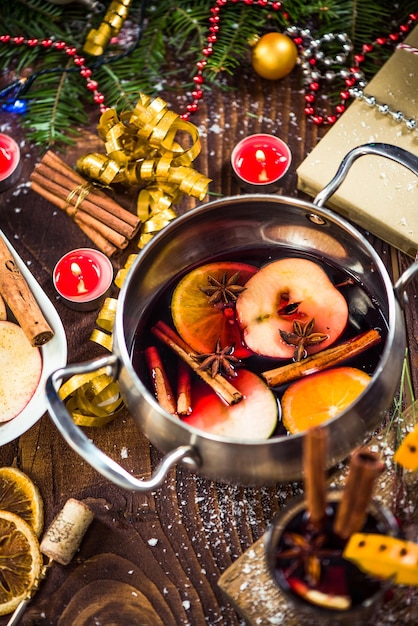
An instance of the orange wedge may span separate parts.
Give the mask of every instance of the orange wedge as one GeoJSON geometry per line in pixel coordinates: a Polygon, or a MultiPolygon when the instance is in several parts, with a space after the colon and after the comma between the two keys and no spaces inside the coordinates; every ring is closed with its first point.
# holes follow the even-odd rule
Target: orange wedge
{"type": "Polygon", "coordinates": [[[244,286],[248,279],[257,272],[257,268],[247,264],[235,262],[215,262],[197,267],[182,278],[174,290],[171,303],[171,311],[174,324],[178,333],[193,350],[199,353],[210,353],[215,350],[216,342],[220,338],[221,347],[235,345],[235,356],[242,358],[251,354],[243,345],[240,329],[235,317],[235,302],[212,302],[210,297],[205,291],[212,287],[211,280],[227,282],[236,276],[233,282],[237,285],[244,286]]]}
{"type": "Polygon", "coordinates": [[[31,589],[38,584],[43,565],[43,561],[38,540],[32,528],[19,516],[8,511],[0,510],[0,615],[5,615],[14,611],[21,601],[29,595],[31,589]]]}
{"type": "Polygon", "coordinates": [[[349,406],[363,391],[370,382],[370,376],[361,370],[351,367],[339,367],[308,376],[299,380],[288,387],[284,393],[281,400],[283,425],[292,434],[303,432],[310,428],[318,425],[336,416],[349,406]]]}

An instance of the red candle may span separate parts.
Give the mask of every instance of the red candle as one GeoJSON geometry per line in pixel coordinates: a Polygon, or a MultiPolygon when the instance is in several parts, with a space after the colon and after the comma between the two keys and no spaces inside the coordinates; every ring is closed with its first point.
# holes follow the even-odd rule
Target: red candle
{"type": "Polygon", "coordinates": [[[291,162],[291,154],[287,145],[280,139],[272,135],[264,134],[255,134],[247,137],[240,141],[235,147],[231,156],[231,162],[235,173],[240,180],[247,186],[258,188],[263,191],[269,189],[277,183],[287,171],[291,162]]]}
{"type": "Polygon", "coordinates": [[[113,278],[113,268],[109,259],[102,253],[96,250],[88,248],[81,248],[68,253],[59,260],[54,269],[53,280],[56,290],[68,306],[80,310],[91,310],[99,307],[103,301],[111,285],[113,278]]]}
{"type": "Polygon", "coordinates": [[[4,134],[0,134],[0,191],[3,191],[15,184],[20,174],[21,165],[20,158],[20,149],[16,142],[9,136],[4,134]]]}

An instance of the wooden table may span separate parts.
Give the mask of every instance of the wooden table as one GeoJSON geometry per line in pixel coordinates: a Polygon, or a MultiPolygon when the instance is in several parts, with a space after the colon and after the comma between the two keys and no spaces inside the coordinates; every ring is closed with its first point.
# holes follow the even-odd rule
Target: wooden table
{"type": "MultiPolygon", "coordinates": [[[[172,470],[162,487],[146,495],[123,491],[105,479],[69,448],[46,414],[26,433],[0,450],[0,464],[17,465],[38,484],[45,503],[45,523],[47,527],[69,497],[84,500],[94,511],[95,517],[74,560],[67,566],[54,565],[27,611],[22,623],[68,626],[101,623],[122,626],[139,624],[236,626],[245,623],[218,585],[219,577],[264,534],[273,517],[291,495],[299,490],[299,484],[256,489],[217,484],[196,476],[181,465],[172,470]]],[[[236,89],[227,91],[216,88],[206,95],[199,112],[193,119],[201,133],[202,151],[194,166],[213,180],[210,186],[210,194],[227,196],[242,193],[232,174],[229,160],[232,149],[239,139],[254,132],[275,133],[287,142],[293,152],[293,163],[278,193],[296,198],[304,196],[296,190],[296,168],[325,132],[307,121],[303,112],[305,101],[300,77],[296,72],[279,82],[269,82],[237,72],[231,82],[236,89]]],[[[92,244],[65,215],[31,191],[27,184],[30,173],[41,155],[26,142],[22,148],[24,169],[19,184],[0,196],[0,226],[54,304],[62,320],[68,340],[68,362],[81,362],[103,353],[103,349],[89,340],[98,312],[82,313],[70,310],[56,297],[51,278],[53,267],[64,252],[92,244]]],[[[126,409],[113,423],[90,432],[96,444],[133,474],[148,477],[160,458],[160,454],[137,429],[126,409]]],[[[406,319],[414,393],[418,395],[418,315],[412,285],[406,319]]],[[[393,250],[381,241],[367,234],[395,279],[413,260],[393,250]]],[[[95,109],[89,132],[84,132],[77,146],[66,151],[62,157],[73,166],[76,156],[93,150],[97,113],[95,109]]],[[[2,112],[3,130],[24,139],[17,118],[2,112]]],[[[177,112],[185,106],[184,94],[177,95],[162,94],[177,112]]],[[[123,265],[128,254],[138,251],[134,243],[114,264],[116,269],[123,265]]],[[[186,198],[178,209],[183,212],[196,203],[186,198]]],[[[416,623],[414,616],[406,611],[402,624],[416,623]]],[[[399,504],[397,512],[403,518],[402,499],[394,498],[399,504]]],[[[7,617],[2,617],[0,624],[7,624],[7,617]]],[[[393,619],[389,609],[384,614],[393,619]]]]}

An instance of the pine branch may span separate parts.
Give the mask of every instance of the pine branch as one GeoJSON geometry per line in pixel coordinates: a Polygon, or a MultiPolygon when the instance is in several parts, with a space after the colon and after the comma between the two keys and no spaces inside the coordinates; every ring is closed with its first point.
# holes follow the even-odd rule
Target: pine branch
{"type": "MultiPolygon", "coordinates": [[[[136,103],[140,91],[154,96],[161,90],[180,89],[184,93],[193,87],[192,78],[209,34],[209,19],[213,0],[162,0],[152,3],[145,0],[133,0],[119,41],[108,45],[103,56],[86,60],[109,106],[125,109],[136,103]]],[[[256,34],[260,35],[269,30],[283,30],[288,24],[310,29],[312,36],[319,38],[327,32],[346,32],[354,43],[354,52],[361,52],[362,45],[390,32],[416,10],[416,0],[404,0],[396,5],[390,0],[283,0],[283,8],[289,15],[289,23],[281,12],[239,0],[222,6],[220,10],[221,27],[205,70],[205,88],[209,89],[215,83],[220,84],[219,74],[232,75],[240,65],[249,63],[250,51],[248,40],[256,34]]],[[[54,49],[9,46],[0,44],[0,65],[11,84],[22,75],[29,77],[24,87],[29,108],[22,121],[31,140],[45,147],[72,142],[79,127],[88,122],[86,108],[92,105],[91,95],[75,67],[68,67],[68,58],[54,49]]],[[[21,35],[26,38],[62,40],[81,51],[87,34],[91,28],[100,24],[107,9],[104,3],[101,12],[89,14],[84,5],[75,2],[68,5],[56,5],[45,0],[0,0],[1,31],[12,36],[21,35]]],[[[393,47],[389,47],[367,55],[368,63],[362,65],[369,79],[393,51],[393,47]]],[[[335,55],[337,51],[331,43],[327,54],[335,55]]],[[[221,88],[229,88],[228,79],[222,82],[221,88]]],[[[0,75],[0,88],[5,82],[0,75]]]]}

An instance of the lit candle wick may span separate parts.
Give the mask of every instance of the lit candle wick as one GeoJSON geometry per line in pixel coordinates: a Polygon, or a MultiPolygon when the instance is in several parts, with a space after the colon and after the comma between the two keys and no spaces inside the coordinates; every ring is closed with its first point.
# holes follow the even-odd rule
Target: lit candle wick
{"type": "Polygon", "coordinates": [[[74,276],[78,278],[77,292],[80,294],[83,293],[87,293],[88,290],[85,288],[84,279],[83,281],[82,271],[80,267],[77,263],[73,262],[70,267],[71,272],[74,276]]]}
{"type": "Polygon", "coordinates": [[[2,147],[0,147],[0,151],[6,159],[10,161],[12,159],[12,155],[11,154],[6,148],[2,147]]]}
{"type": "Polygon", "coordinates": [[[262,164],[262,168],[258,176],[259,181],[261,182],[265,182],[269,180],[267,175],[266,166],[266,156],[264,151],[260,149],[257,149],[255,155],[256,160],[261,164],[262,164]]]}

